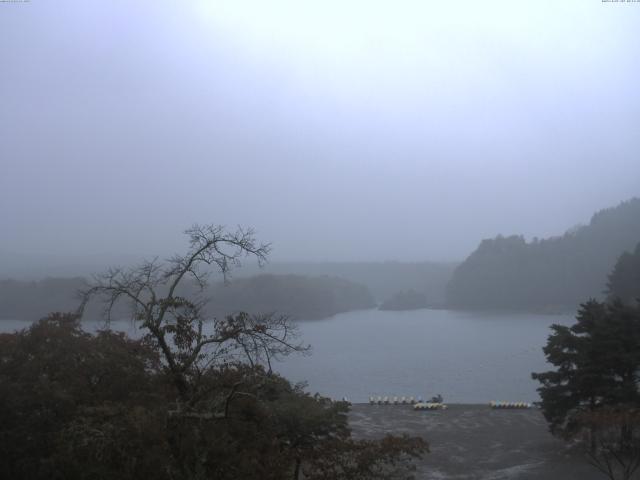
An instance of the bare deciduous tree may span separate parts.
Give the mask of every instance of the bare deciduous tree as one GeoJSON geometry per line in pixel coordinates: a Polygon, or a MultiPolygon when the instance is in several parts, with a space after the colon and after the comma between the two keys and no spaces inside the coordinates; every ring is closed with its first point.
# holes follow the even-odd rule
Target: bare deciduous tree
{"type": "Polygon", "coordinates": [[[220,319],[207,317],[203,309],[206,304],[205,292],[210,274],[217,269],[226,281],[232,268],[240,265],[241,258],[253,257],[262,265],[269,251],[269,245],[256,243],[253,230],[240,228],[231,234],[220,226],[194,226],[185,232],[190,239],[187,254],[175,256],[164,262],[155,259],[127,269],[112,269],[96,277],[87,289],[81,292],[80,315],[91,298],[99,297],[104,303],[108,323],[115,305],[121,301],[130,302],[132,309],[132,319],[145,332],[145,336],[159,351],[169,378],[175,389],[175,408],[169,409],[167,420],[168,443],[182,478],[201,478],[208,469],[208,439],[212,431],[208,423],[229,419],[230,405],[235,399],[250,397],[257,401],[268,389],[272,358],[296,352],[305,352],[307,348],[298,343],[296,332],[287,317],[273,314],[253,316],[243,312],[220,319]],[[181,297],[181,290],[191,282],[191,293],[181,297]],[[225,372],[233,373],[231,383],[219,380],[227,376],[225,372]]]}
{"type": "Polygon", "coordinates": [[[95,278],[91,285],[81,293],[80,314],[91,298],[98,297],[104,302],[106,319],[109,323],[115,305],[121,301],[130,302],[132,309],[132,318],[158,348],[184,407],[192,404],[198,396],[199,381],[208,369],[239,362],[266,366],[266,372],[271,372],[271,359],[294,352],[304,352],[307,348],[298,343],[295,329],[286,317],[273,314],[255,316],[241,313],[221,319],[215,318],[207,319],[203,309],[207,302],[204,295],[210,275],[216,270],[227,280],[232,269],[238,266],[244,257],[254,257],[261,266],[265,261],[270,248],[268,244],[257,244],[253,230],[239,228],[230,234],[221,226],[208,225],[204,226],[195,225],[184,232],[189,238],[189,250],[183,255],[176,255],[164,262],[154,259],[127,269],[111,269],[95,278]],[[180,296],[179,291],[189,283],[197,287],[191,299],[180,296]]]}

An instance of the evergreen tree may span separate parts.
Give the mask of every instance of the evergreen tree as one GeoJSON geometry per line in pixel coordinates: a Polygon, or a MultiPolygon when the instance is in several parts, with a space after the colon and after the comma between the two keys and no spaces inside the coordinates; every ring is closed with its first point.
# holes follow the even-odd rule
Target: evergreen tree
{"type": "Polygon", "coordinates": [[[555,366],[555,370],[531,375],[542,384],[539,390],[543,414],[549,423],[551,432],[566,439],[576,440],[585,447],[589,462],[612,479],[630,479],[640,464],[640,305],[627,305],[618,300],[606,304],[591,300],[581,306],[577,315],[577,323],[569,327],[554,324],[544,351],[548,362],[555,366]]]}
{"type": "Polygon", "coordinates": [[[553,433],[570,435],[580,428],[578,418],[583,412],[596,410],[604,406],[621,405],[640,405],[640,394],[638,390],[640,383],[640,307],[624,305],[620,301],[607,304],[591,300],[580,306],[577,316],[577,323],[570,327],[558,325],[552,325],[553,333],[544,349],[548,362],[557,368],[551,371],[531,375],[543,385],[538,389],[542,399],[542,409],[553,433]]]}
{"type": "Polygon", "coordinates": [[[640,299],[640,242],[632,253],[626,252],[620,256],[612,272],[608,277],[607,292],[610,299],[619,298],[623,303],[631,304],[640,299]]]}

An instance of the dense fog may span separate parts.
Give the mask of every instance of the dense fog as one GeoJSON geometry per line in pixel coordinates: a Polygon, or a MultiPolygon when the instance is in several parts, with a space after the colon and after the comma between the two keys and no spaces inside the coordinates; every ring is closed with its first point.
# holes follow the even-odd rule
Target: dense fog
{"type": "Polygon", "coordinates": [[[78,2],[63,0],[54,2],[4,3],[0,7],[0,138],[0,253],[9,276],[45,264],[53,274],[72,275],[150,255],[166,256],[184,247],[182,231],[194,222],[254,226],[261,240],[273,243],[272,261],[462,261],[484,239],[500,234],[545,237],[562,234],[576,224],[588,224],[593,213],[637,195],[640,183],[638,120],[640,93],[637,87],[640,8],[634,5],[578,0],[527,2],[400,2],[391,9],[386,2],[323,2],[304,6],[292,1],[263,2],[207,1],[78,2]]]}
{"type": "Polygon", "coordinates": [[[341,0],[0,0],[0,477],[15,480],[287,480],[634,479],[640,469],[640,0],[341,0]]]}

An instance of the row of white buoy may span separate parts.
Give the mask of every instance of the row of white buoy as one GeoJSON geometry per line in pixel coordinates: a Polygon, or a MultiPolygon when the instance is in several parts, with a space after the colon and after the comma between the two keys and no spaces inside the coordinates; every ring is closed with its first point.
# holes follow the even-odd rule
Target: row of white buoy
{"type": "MultiPolygon", "coordinates": [[[[446,409],[448,406],[441,402],[441,397],[435,398],[430,401],[423,401],[421,397],[405,396],[369,396],[369,405],[412,405],[415,410],[431,410],[446,409]]],[[[491,401],[489,405],[492,409],[527,409],[532,408],[533,404],[526,402],[517,402],[491,401]]],[[[345,397],[342,401],[348,401],[345,397]]]]}
{"type": "Polygon", "coordinates": [[[369,403],[372,405],[376,404],[381,405],[413,405],[422,402],[422,398],[420,397],[416,398],[412,396],[408,397],[403,396],[401,397],[395,396],[391,397],[387,396],[369,396],[369,403]]]}
{"type": "Polygon", "coordinates": [[[421,402],[417,403],[413,406],[414,410],[443,410],[447,409],[447,405],[446,405],[442,403],[424,402],[421,402]]]}
{"type": "Polygon", "coordinates": [[[525,402],[511,402],[491,401],[489,406],[493,409],[528,409],[532,407],[532,404],[525,402]]]}

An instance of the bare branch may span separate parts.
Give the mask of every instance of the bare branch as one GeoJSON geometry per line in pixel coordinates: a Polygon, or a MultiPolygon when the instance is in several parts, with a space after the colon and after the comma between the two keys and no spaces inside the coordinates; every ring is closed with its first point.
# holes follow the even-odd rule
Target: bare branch
{"type": "Polygon", "coordinates": [[[288,318],[274,315],[251,316],[241,313],[205,325],[204,308],[207,301],[198,297],[205,290],[212,266],[228,280],[232,268],[239,266],[242,258],[255,257],[260,265],[265,264],[270,245],[256,243],[254,230],[239,227],[233,232],[228,232],[220,225],[194,225],[184,233],[189,237],[189,247],[185,255],[176,255],[162,263],[156,258],[128,269],[115,268],[95,277],[91,285],[81,293],[80,314],[92,298],[99,298],[104,302],[107,321],[111,319],[116,304],[121,300],[126,300],[132,305],[132,320],[138,322],[158,348],[184,405],[188,405],[197,396],[196,392],[206,372],[222,364],[247,363],[253,367],[265,363],[270,374],[272,359],[295,352],[306,352],[309,348],[296,343],[297,333],[288,318]],[[179,296],[180,287],[187,278],[194,281],[198,291],[194,298],[187,299],[179,296]]]}

